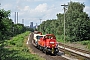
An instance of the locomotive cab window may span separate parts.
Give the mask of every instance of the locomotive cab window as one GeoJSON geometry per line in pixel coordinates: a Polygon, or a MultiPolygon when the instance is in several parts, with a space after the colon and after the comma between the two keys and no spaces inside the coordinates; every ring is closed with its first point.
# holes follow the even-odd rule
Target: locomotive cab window
{"type": "Polygon", "coordinates": [[[44,36],[36,36],[37,39],[39,39],[44,36]]]}

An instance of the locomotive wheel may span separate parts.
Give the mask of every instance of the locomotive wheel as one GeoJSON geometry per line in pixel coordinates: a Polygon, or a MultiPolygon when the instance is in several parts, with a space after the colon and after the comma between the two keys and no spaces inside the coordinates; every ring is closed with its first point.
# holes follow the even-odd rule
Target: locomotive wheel
{"type": "Polygon", "coordinates": [[[44,47],[43,51],[47,56],[48,53],[46,47],[44,47]]]}
{"type": "Polygon", "coordinates": [[[39,45],[38,44],[37,49],[39,49],[39,45]]]}
{"type": "Polygon", "coordinates": [[[46,50],[45,52],[46,56],[48,53],[46,50]]]}
{"type": "Polygon", "coordinates": [[[45,53],[45,46],[43,49],[43,53],[45,53]]]}
{"type": "Polygon", "coordinates": [[[55,56],[58,54],[56,53],[52,54],[55,56]]]}
{"type": "Polygon", "coordinates": [[[38,44],[38,49],[40,49],[40,46],[38,44]]]}
{"type": "Polygon", "coordinates": [[[39,47],[39,48],[42,52],[42,47],[40,46],[39,47]]]}

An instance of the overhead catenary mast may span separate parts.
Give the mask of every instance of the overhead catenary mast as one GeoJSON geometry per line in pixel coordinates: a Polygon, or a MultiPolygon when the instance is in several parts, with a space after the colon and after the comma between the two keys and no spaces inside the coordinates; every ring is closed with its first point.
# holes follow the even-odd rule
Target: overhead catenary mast
{"type": "MultiPolygon", "coordinates": [[[[69,5],[64,5],[66,4],[60,6],[64,6],[63,10],[64,8],[64,44],[65,42],[65,17],[66,7],[69,5]]],[[[64,48],[65,50],[65,45],[64,48]]]]}

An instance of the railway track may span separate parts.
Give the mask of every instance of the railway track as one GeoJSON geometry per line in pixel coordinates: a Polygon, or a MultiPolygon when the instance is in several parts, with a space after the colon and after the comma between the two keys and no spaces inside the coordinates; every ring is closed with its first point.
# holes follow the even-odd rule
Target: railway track
{"type": "Polygon", "coordinates": [[[83,59],[90,60],[90,52],[88,51],[83,50],[73,47],[65,45],[66,44],[59,43],[59,46],[58,46],[60,50],[60,51],[67,52],[72,55],[76,57],[80,56],[79,57],[78,59],[81,59],[79,58],[83,59]]]}
{"type": "Polygon", "coordinates": [[[72,49],[76,51],[78,51],[84,53],[90,54],[90,51],[83,50],[78,48],[73,47],[60,43],[58,44],[61,46],[65,46],[67,48],[72,49]]]}
{"type": "Polygon", "coordinates": [[[46,59],[44,60],[69,60],[65,58],[61,56],[56,55],[58,56],[48,55],[50,54],[47,55],[41,51],[39,50],[35,47],[34,46],[32,43],[33,35],[32,34],[34,33],[31,33],[30,36],[29,36],[26,44],[28,44],[28,48],[31,49],[32,49],[32,53],[35,54],[36,54],[44,58],[46,59]]]}
{"type": "Polygon", "coordinates": [[[76,59],[76,60],[90,60],[89,54],[90,55],[90,52],[87,51],[81,50],[82,49],[74,48],[74,47],[68,46],[61,43],[59,43],[59,46],[58,47],[60,51],[65,52],[65,53],[67,52],[70,53],[71,56],[74,56],[73,58],[70,57],[70,56],[69,57],[64,55],[64,54],[61,54],[61,52],[59,52],[59,54],[56,55],[57,56],[47,55],[41,51],[36,48],[32,45],[32,38],[33,38],[32,32],[30,35],[29,39],[28,39],[28,44],[30,48],[32,48],[34,53],[36,53],[38,55],[46,59],[46,60],[72,60],[72,59],[75,60],[76,59]],[[88,57],[74,52],[75,52],[81,52],[86,54],[88,54],[88,57]],[[71,50],[74,50],[75,52],[72,51],[71,50]],[[64,49],[64,47],[66,48],[64,49]],[[77,58],[79,56],[79,58],[77,58]],[[73,59],[74,57],[75,59],[73,59]],[[71,49],[71,50],[70,49],[71,49]],[[83,58],[84,57],[84,58],[83,58]]]}

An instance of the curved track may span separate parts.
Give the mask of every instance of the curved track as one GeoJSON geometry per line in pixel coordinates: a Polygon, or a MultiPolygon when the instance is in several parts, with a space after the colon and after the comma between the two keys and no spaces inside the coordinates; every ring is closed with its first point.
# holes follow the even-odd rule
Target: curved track
{"type": "Polygon", "coordinates": [[[31,48],[33,53],[38,55],[46,59],[47,60],[69,60],[63,57],[59,56],[57,56],[47,55],[41,51],[36,48],[32,45],[33,33],[31,33],[29,38],[28,41],[28,47],[30,50],[31,48]]]}

